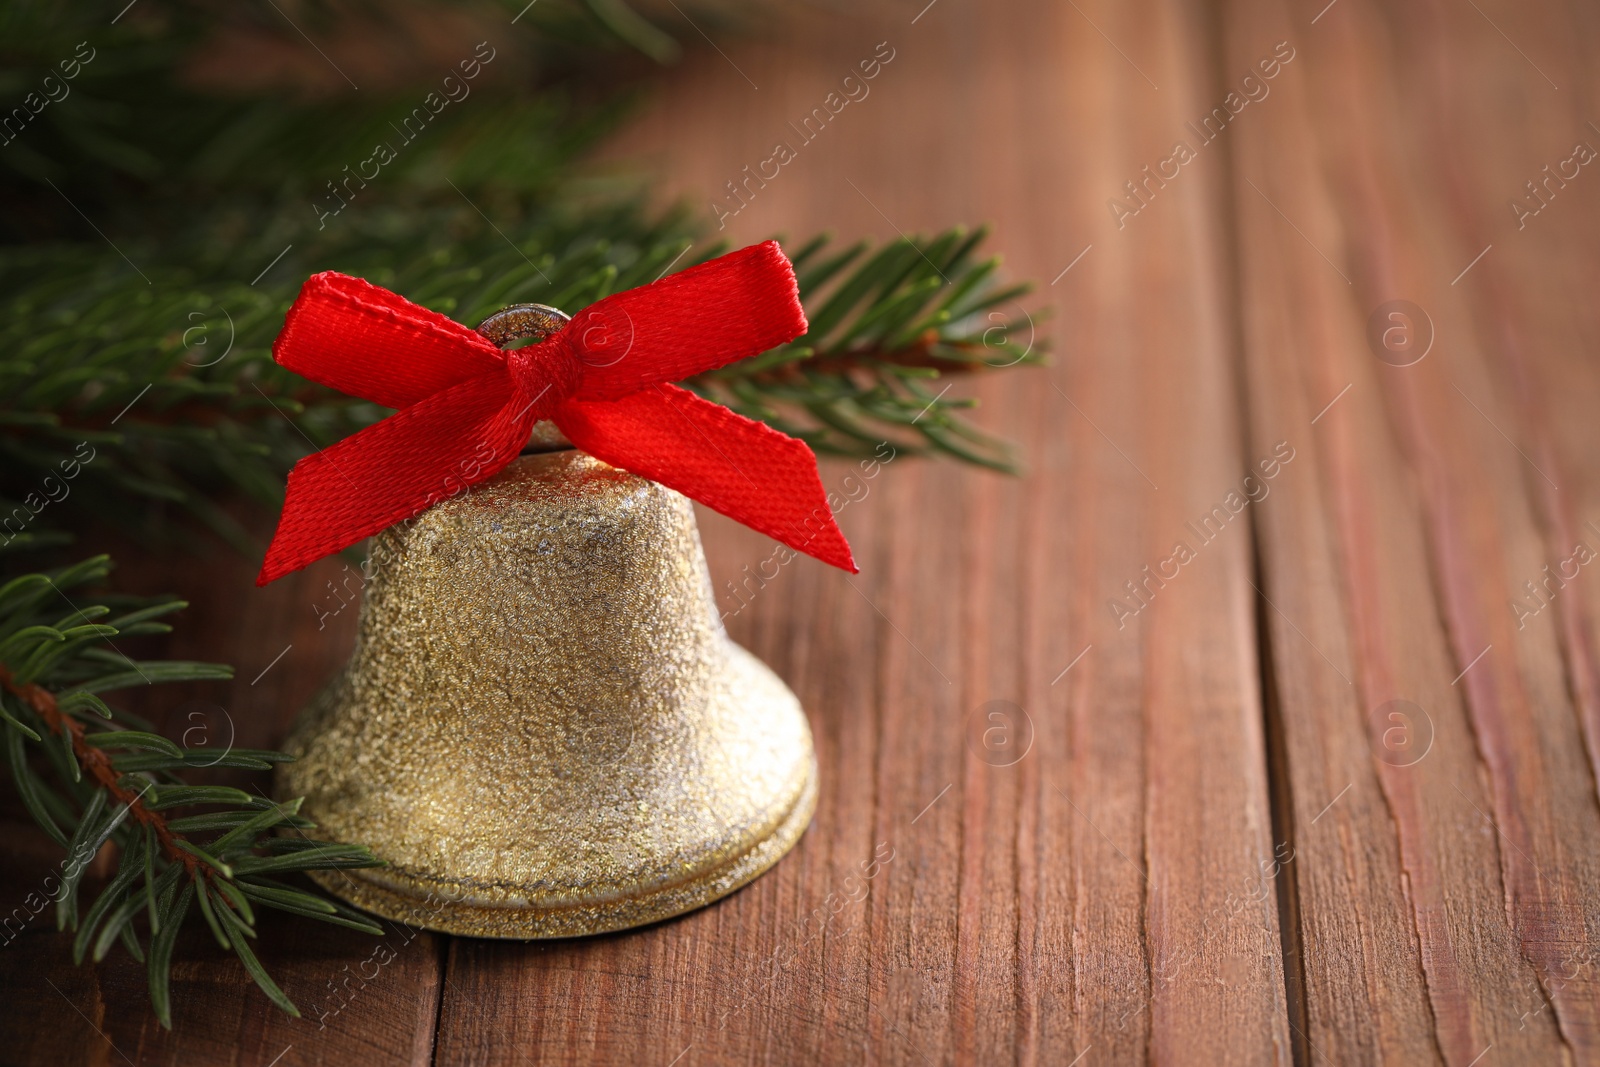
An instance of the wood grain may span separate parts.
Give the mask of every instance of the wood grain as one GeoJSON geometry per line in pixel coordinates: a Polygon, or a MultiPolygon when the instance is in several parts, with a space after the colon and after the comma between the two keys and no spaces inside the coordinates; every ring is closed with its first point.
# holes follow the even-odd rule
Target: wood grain
{"type": "MultiPolygon", "coordinates": [[[[1227,249],[1216,170],[1194,176],[1122,235],[1101,206],[1209,91],[1195,16],[1149,4],[1090,12],[1110,38],[1144,43],[1126,58],[1072,8],[938,5],[919,21],[814,26],[799,47],[740,48],[670,85],[619,152],[649,151],[688,189],[712,197],[882,40],[896,52],[871,89],[729,222],[735,241],[829,226],[886,237],[963,219],[988,219],[1013,271],[1052,279],[1089,243],[1095,247],[1049,294],[1069,323],[1057,369],[1004,376],[979,387],[989,426],[1026,435],[1033,471],[1021,480],[898,460],[868,499],[841,517],[864,562],[859,580],[799,565],[729,625],[791,682],[814,717],[826,786],[814,831],[775,874],[710,911],[640,935],[531,953],[513,946],[461,944],[452,962],[439,1039],[440,1060],[569,1063],[683,1057],[685,1062],[1053,1062],[1195,1056],[1215,1063],[1290,1059],[1274,889],[1259,867],[1273,856],[1255,652],[1249,523],[1230,527],[1133,619],[1118,619],[1106,605],[1159,560],[1245,473],[1229,337],[1227,249]],[[989,766],[965,743],[966,723],[995,699],[1026,709],[1034,749],[1015,767],[989,766]],[[794,929],[881,840],[897,851],[863,908],[809,938],[794,929]],[[683,124],[682,117],[716,112],[731,121],[683,124]]],[[[714,522],[706,542],[720,581],[769,551],[759,540],[714,522]]]]}
{"type": "MultiPolygon", "coordinates": [[[[866,488],[839,516],[863,569],[855,578],[797,559],[741,608],[729,588],[771,543],[705,511],[701,528],[730,631],[787,679],[810,713],[823,775],[816,823],[777,869],[712,908],[642,930],[580,941],[520,945],[392,931],[396,962],[360,978],[374,942],[358,934],[274,921],[265,961],[307,1018],[279,1015],[226,956],[196,934],[175,977],[176,1028],[162,1033],[145,1010],[142,970],[126,960],[78,969],[45,917],[0,951],[0,1063],[276,1064],[932,1064],[1600,1062],[1600,644],[1600,587],[1589,568],[1541,586],[1582,544],[1600,559],[1600,308],[1593,299],[1600,171],[1586,165],[1521,224],[1507,204],[1584,141],[1600,149],[1595,10],[1579,4],[1300,2],[937,0],[936,4],[802,12],[765,42],[700,23],[713,40],[653,87],[645,110],[600,156],[607,166],[642,157],[662,175],[656,194],[701,205],[737,243],[822,229],[884,237],[988,220],[1008,273],[1042,282],[1022,306],[1054,344],[1051,367],[958,382],[985,426],[1022,442],[1029,472],[1017,480],[902,455],[869,479],[850,461],[825,461],[824,484],[866,488]],[[882,46],[894,54],[858,99],[734,214],[725,188],[882,46]],[[1368,336],[1374,312],[1401,298],[1425,309],[1434,347],[1411,367],[1382,361],[1368,336]],[[1175,176],[1160,167],[1180,139],[1194,151],[1175,176]],[[1197,127],[1216,107],[1229,117],[1214,137],[1197,127]],[[1260,74],[1282,41],[1294,56],[1260,74]],[[869,868],[864,898],[845,890],[869,868]]],[[[144,709],[180,735],[195,711],[248,745],[272,743],[349,652],[354,608],[319,624],[315,608],[338,564],[255,591],[250,563],[225,553],[168,558],[122,547],[127,588],[179,590],[194,603],[163,653],[237,663],[233,684],[167,694],[144,709]]],[[[6,806],[4,902],[20,900],[55,858],[6,806]]]]}
{"type": "MultiPolygon", "coordinates": [[[[1460,175],[1474,170],[1460,140],[1459,92],[1439,56],[1484,57],[1505,46],[1487,15],[1429,9],[1402,19],[1355,0],[1314,27],[1275,4],[1238,4],[1236,20],[1303,43],[1309,76],[1281,87],[1281,103],[1238,131],[1236,201],[1240,223],[1252,423],[1259,442],[1307,426],[1310,477],[1262,520],[1268,592],[1283,609],[1273,638],[1291,775],[1352,782],[1344,801],[1311,828],[1320,802],[1310,790],[1296,797],[1297,877],[1306,923],[1308,986],[1315,1037],[1337,1061],[1393,1054],[1467,1064],[1492,1050],[1519,1062],[1596,1059],[1591,940],[1594,915],[1596,804],[1579,711],[1564,682],[1563,659],[1589,657],[1576,625],[1519,628],[1517,576],[1557,557],[1556,518],[1579,503],[1550,483],[1530,454],[1546,454],[1526,373],[1506,341],[1498,263],[1458,286],[1486,227],[1460,175]],[[1436,350],[1414,366],[1389,366],[1368,349],[1365,320],[1399,297],[1419,303],[1434,324],[1436,350]],[[1386,757],[1387,700],[1414,701],[1432,750],[1386,757]],[[1350,756],[1363,727],[1378,759],[1376,780],[1350,756]],[[1307,419],[1348,385],[1349,395],[1311,431],[1307,419]],[[1341,663],[1352,682],[1343,700],[1327,671],[1341,663]],[[1473,312],[1474,294],[1488,289],[1488,314],[1473,312]],[[1331,594],[1328,573],[1342,576],[1342,597],[1331,594]],[[1357,1014],[1342,1007],[1363,1000],[1374,1010],[1357,1014]],[[1418,1012],[1418,993],[1427,997],[1432,1020],[1418,1012]]],[[[1534,76],[1500,92],[1544,93],[1534,76]]]]}

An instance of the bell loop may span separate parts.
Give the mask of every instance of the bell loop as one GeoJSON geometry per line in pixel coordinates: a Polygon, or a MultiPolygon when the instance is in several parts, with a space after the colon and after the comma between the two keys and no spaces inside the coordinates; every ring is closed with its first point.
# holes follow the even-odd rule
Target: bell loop
{"type": "Polygon", "coordinates": [[[555,307],[530,303],[510,305],[486,317],[476,329],[479,334],[502,348],[512,341],[530,339],[536,343],[509,352],[507,358],[508,369],[519,395],[528,406],[536,409],[537,417],[543,418],[576,390],[581,370],[564,346],[546,346],[539,343],[557,334],[570,322],[571,317],[555,307]]]}
{"type": "Polygon", "coordinates": [[[503,349],[510,341],[530,338],[540,341],[558,332],[570,321],[571,316],[554,307],[533,303],[510,305],[486,317],[476,329],[479,334],[503,349]]]}

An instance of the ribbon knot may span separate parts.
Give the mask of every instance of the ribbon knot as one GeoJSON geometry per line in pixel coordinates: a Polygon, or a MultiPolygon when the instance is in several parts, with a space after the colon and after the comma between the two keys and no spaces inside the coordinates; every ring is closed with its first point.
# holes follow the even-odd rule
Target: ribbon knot
{"type": "Polygon", "coordinates": [[[273,348],[276,362],[323,384],[397,410],[393,415],[299,462],[289,476],[284,512],[257,581],[263,585],[411,516],[500,471],[519,454],[537,420],[551,419],[573,444],[601,460],[661,483],[794,548],[852,572],[857,569],[822,488],[814,456],[804,443],[671,384],[783,344],[807,330],[791,263],[771,240],[603,299],[536,344],[509,352],[462,325],[362,280],[328,271],[307,280],[273,348]]]}
{"type": "Polygon", "coordinates": [[[582,368],[570,349],[570,345],[553,341],[544,342],[507,353],[506,364],[520,407],[528,411],[535,421],[549,417],[559,405],[577,392],[582,376],[582,368]]]}

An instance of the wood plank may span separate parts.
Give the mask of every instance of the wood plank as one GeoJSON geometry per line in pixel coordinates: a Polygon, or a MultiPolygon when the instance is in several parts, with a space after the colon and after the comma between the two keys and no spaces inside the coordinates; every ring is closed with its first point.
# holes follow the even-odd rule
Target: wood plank
{"type": "MultiPolygon", "coordinates": [[[[882,26],[845,16],[798,28],[780,45],[719,43],[672,78],[615,154],[649,153],[670,175],[662,188],[710,202],[882,40],[896,51],[871,88],[727,223],[735,242],[823,228],[887,235],[989,218],[1014,273],[1052,280],[1090,243],[1094,249],[1043,298],[1060,306],[1058,368],[957,386],[982,397],[987,425],[1025,438],[1032,473],[1021,481],[904,458],[841,516],[864,568],[854,581],[800,561],[729,622],[733,635],[779,669],[811,712],[824,779],[817,821],[796,851],[768,876],[713,908],[655,928],[587,942],[533,947],[458,941],[450,959],[437,1062],[1000,1062],[1141,1061],[1149,1057],[1288,1063],[1289,1043],[1271,861],[1248,523],[1235,523],[1129,621],[1108,607],[1244,476],[1217,171],[1196,177],[1123,234],[1104,205],[1208,96],[1209,63],[1197,14],[1154,4],[990,7],[945,0],[882,26]],[[1025,707],[1034,731],[1032,752],[1012,767],[989,765],[964,741],[971,715],[994,699],[1025,707]],[[823,923],[845,879],[883,841],[895,852],[862,901],[823,923]]],[[[716,518],[704,520],[705,540],[719,587],[768,553],[769,544],[716,518]]],[[[849,467],[827,463],[823,481],[837,485],[849,467]]]]}
{"type": "MultiPolygon", "coordinates": [[[[1560,450],[1544,414],[1558,394],[1589,405],[1582,415],[1568,408],[1569,425],[1593,426],[1593,404],[1599,398],[1590,360],[1582,358],[1582,331],[1595,323],[1590,300],[1579,298],[1566,309],[1547,306],[1536,321],[1524,311],[1540,288],[1554,284],[1576,297],[1585,275],[1594,276],[1593,237],[1600,216],[1593,198],[1565,198],[1537,230],[1526,217],[1516,226],[1504,189],[1517,188],[1511,175],[1573,155],[1574,142],[1583,141],[1592,160],[1600,133],[1588,123],[1590,100],[1569,100],[1528,52],[1526,64],[1507,64],[1493,82],[1465,71],[1456,56],[1511,55],[1497,21],[1507,13],[1475,12],[1472,19],[1427,7],[1417,29],[1436,32],[1427,70],[1433,76],[1410,97],[1431,121],[1417,124],[1434,135],[1426,146],[1432,179],[1446,192],[1434,247],[1471,247],[1480,235],[1510,254],[1504,259],[1487,255],[1460,285],[1477,359],[1463,367],[1458,394],[1469,390],[1481,399],[1477,430],[1506,470],[1499,480],[1498,508],[1456,532],[1435,520],[1435,541],[1459,563],[1447,598],[1459,658],[1479,637],[1511,652],[1496,670],[1467,675],[1466,688],[1493,789],[1493,822],[1500,829],[1502,878],[1524,958],[1535,968],[1539,984],[1518,992],[1519,1010],[1553,1015],[1563,1040],[1577,1062],[1600,1062],[1600,977],[1594,967],[1600,912],[1600,825],[1596,824],[1594,774],[1599,722],[1594,683],[1598,649],[1580,591],[1543,619],[1514,607],[1528,574],[1550,582],[1533,601],[1540,613],[1582,574],[1574,552],[1583,520],[1600,517],[1590,488],[1569,478],[1595,465],[1593,452],[1560,450]],[[1498,165],[1473,166],[1460,138],[1481,116],[1492,116],[1508,135],[1496,151],[1485,154],[1498,165]],[[1498,119],[1513,91],[1538,118],[1498,119]],[[1535,328],[1566,335],[1567,344],[1530,344],[1535,328]],[[1588,244],[1561,239],[1561,233],[1586,232],[1588,244]],[[1561,579],[1565,560],[1580,574],[1561,579]]],[[[1564,79],[1589,66],[1581,43],[1597,39],[1592,13],[1556,5],[1517,20],[1517,36],[1564,79]]],[[[1462,395],[1423,408],[1430,436],[1450,425],[1462,395]]],[[[1461,464],[1448,484],[1455,491],[1437,510],[1461,510],[1474,469],[1461,464]]],[[[1551,199],[1567,187],[1560,178],[1539,190],[1551,199]]]]}
{"type": "MultiPolygon", "coordinates": [[[[1555,965],[1575,949],[1586,959],[1596,890],[1597,821],[1577,711],[1562,683],[1562,647],[1553,627],[1519,635],[1506,602],[1519,572],[1537,573],[1547,549],[1538,503],[1561,500],[1531,484],[1540,477],[1501,431],[1522,436],[1522,419],[1496,393],[1496,380],[1520,372],[1498,344],[1500,325],[1451,282],[1464,265],[1461,221],[1438,209],[1471,159],[1454,158],[1447,141],[1471,113],[1476,135],[1504,145],[1522,121],[1486,108],[1458,114],[1446,102],[1461,83],[1425,84],[1445,50],[1460,64],[1504,70],[1495,29],[1474,13],[1395,16],[1354,0],[1317,19],[1267,0],[1232,4],[1230,18],[1265,41],[1294,40],[1304,65],[1232,128],[1253,440],[1303,436],[1310,461],[1262,519],[1266,593],[1279,609],[1270,629],[1285,722],[1288,772],[1307,785],[1295,795],[1296,859],[1313,1047],[1338,1062],[1396,1058],[1470,1063],[1489,1052],[1522,1063],[1573,1055],[1590,1062],[1596,996],[1586,973],[1552,983],[1555,965]],[[1439,341],[1426,360],[1403,368],[1376,359],[1365,335],[1368,316],[1398,297],[1426,307],[1439,341]],[[1423,755],[1386,747],[1398,726],[1382,710],[1395,697],[1415,702],[1432,747],[1423,755]],[[1343,797],[1324,812],[1322,796],[1343,797]]],[[[1232,39],[1228,59],[1242,73],[1263,45],[1232,39]]]]}

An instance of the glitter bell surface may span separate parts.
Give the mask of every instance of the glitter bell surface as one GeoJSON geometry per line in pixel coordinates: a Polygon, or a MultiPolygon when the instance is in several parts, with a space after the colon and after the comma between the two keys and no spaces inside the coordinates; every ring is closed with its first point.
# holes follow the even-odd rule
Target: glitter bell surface
{"type": "Polygon", "coordinates": [[[388,866],[316,876],[326,890],[378,915],[453,934],[514,938],[566,937],[623,929],[681,914],[731,893],[775,864],[803,833],[816,804],[816,764],[808,723],[795,697],[767,667],[728,639],[719,622],[691,505],[680,494],[569,449],[523,456],[492,478],[375,538],[352,662],[304,713],[288,745],[299,760],[281,767],[280,793],[307,797],[303,810],[328,840],[364,844],[388,866]]]}

